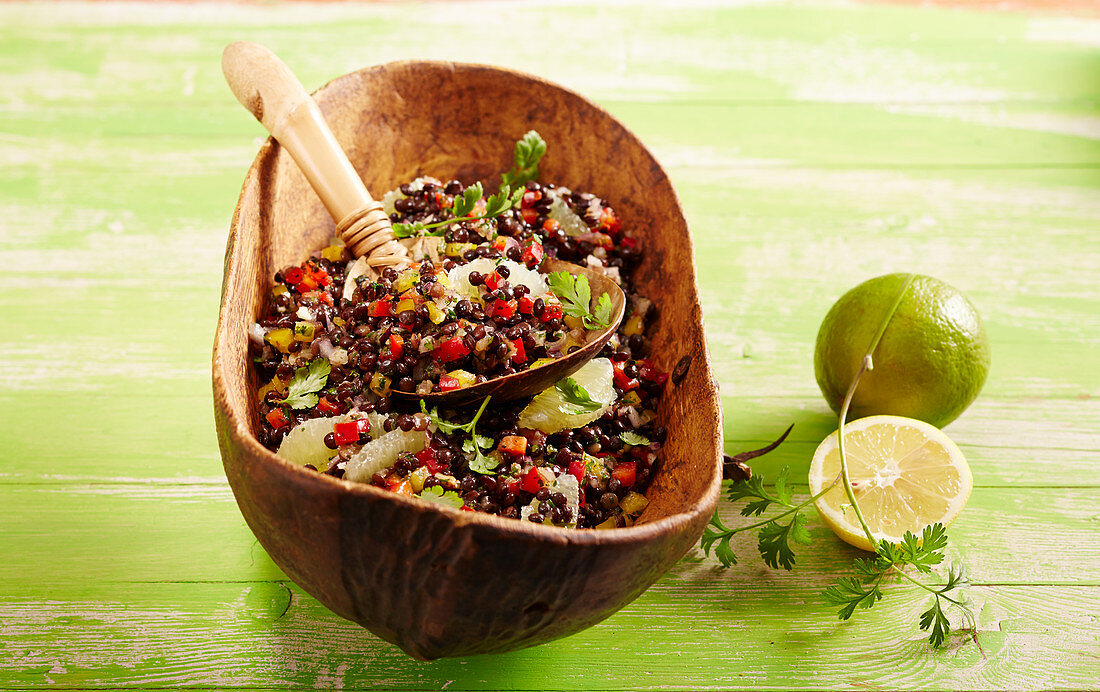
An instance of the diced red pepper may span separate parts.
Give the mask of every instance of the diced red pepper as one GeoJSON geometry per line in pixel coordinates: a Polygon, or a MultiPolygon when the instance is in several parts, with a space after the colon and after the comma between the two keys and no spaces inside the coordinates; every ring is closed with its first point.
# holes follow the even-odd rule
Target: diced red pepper
{"type": "Polygon", "coordinates": [[[344,421],[335,423],[333,433],[335,442],[339,445],[358,443],[360,439],[361,428],[358,421],[344,421]]]}
{"type": "Polygon", "coordinates": [[[327,286],[331,284],[331,280],[328,274],[322,269],[318,269],[309,273],[309,276],[320,286],[327,286]]]}
{"type": "Polygon", "coordinates": [[[568,473],[576,478],[578,482],[583,485],[585,473],[585,463],[581,460],[572,460],[568,466],[568,473]]]}
{"type": "Polygon", "coordinates": [[[542,480],[537,468],[533,467],[520,477],[520,489],[526,492],[534,494],[541,488],[542,480]]]}
{"type": "Polygon", "coordinates": [[[543,322],[555,319],[561,319],[563,314],[561,305],[557,304],[546,304],[542,317],[543,322]]]}
{"type": "Polygon", "coordinates": [[[621,237],[620,242],[623,247],[633,249],[637,247],[638,241],[633,237],[625,235],[621,237]]]}
{"type": "Polygon", "coordinates": [[[460,388],[460,382],[458,378],[453,376],[444,374],[440,376],[439,383],[440,391],[446,392],[455,390],[460,388]]]}
{"type": "Polygon", "coordinates": [[[620,462],[614,468],[611,473],[612,477],[618,480],[623,487],[632,487],[636,481],[636,462],[620,462]]]}
{"type": "Polygon", "coordinates": [[[289,426],[289,421],[284,412],[280,409],[277,408],[270,411],[265,417],[268,422],[274,429],[278,429],[289,426]]]}
{"type": "Polygon", "coordinates": [[[491,317],[511,318],[515,313],[517,308],[517,302],[515,299],[506,301],[498,299],[488,306],[486,313],[491,317]]]}
{"type": "Polygon", "coordinates": [[[637,387],[639,384],[638,380],[627,375],[624,370],[627,361],[612,361],[614,382],[622,391],[629,391],[637,387]]]}
{"type": "Polygon", "coordinates": [[[300,281],[296,284],[295,288],[301,293],[314,290],[314,289],[318,288],[318,283],[311,275],[304,275],[300,281]]]}
{"type": "Polygon", "coordinates": [[[549,233],[553,233],[559,229],[561,224],[558,220],[550,218],[543,222],[543,230],[549,233]]]}
{"type": "Polygon", "coordinates": [[[403,346],[404,340],[402,336],[391,333],[389,337],[389,357],[394,360],[397,360],[401,358],[403,354],[403,346]]]}
{"type": "Polygon", "coordinates": [[[284,271],[284,278],[287,283],[293,285],[299,283],[305,275],[305,273],[300,267],[290,267],[284,271]]]}
{"type": "Polygon", "coordinates": [[[527,445],[527,438],[517,435],[509,435],[503,437],[498,445],[498,450],[503,453],[507,453],[516,456],[521,456],[526,453],[527,445]]]}
{"type": "Polygon", "coordinates": [[[521,216],[526,223],[531,224],[535,222],[538,217],[538,213],[535,209],[531,208],[522,208],[520,211],[521,216]]]}
{"type": "MultiPolygon", "coordinates": [[[[525,249],[522,258],[523,263],[529,267],[534,267],[542,262],[544,255],[544,250],[542,244],[538,242],[534,242],[525,249]]],[[[552,220],[548,220],[547,223],[552,220]]]]}
{"type": "Polygon", "coordinates": [[[444,470],[445,466],[439,462],[435,451],[429,446],[414,455],[422,467],[426,467],[430,473],[434,474],[444,470]]]}
{"type": "Polygon", "coordinates": [[[495,249],[500,250],[504,250],[508,244],[503,237],[499,237],[491,243],[495,249]]]}
{"type": "Polygon", "coordinates": [[[461,337],[456,336],[443,342],[432,351],[433,357],[437,360],[444,363],[456,360],[469,354],[470,350],[465,344],[461,337]]]}
{"type": "Polygon", "coordinates": [[[512,356],[511,360],[513,363],[520,364],[526,363],[528,359],[522,339],[511,340],[511,343],[516,350],[516,353],[512,356]]]}
{"type": "Polygon", "coordinates": [[[617,233],[621,226],[621,222],[611,207],[604,207],[599,218],[599,227],[611,234],[617,233]]]}
{"type": "Polygon", "coordinates": [[[320,301],[325,304],[329,306],[334,306],[334,301],[332,295],[327,292],[320,292],[320,301]]]}
{"type": "Polygon", "coordinates": [[[530,296],[525,295],[518,300],[518,310],[523,314],[532,315],[534,311],[534,300],[529,297],[530,296]]]}
{"type": "Polygon", "coordinates": [[[462,511],[467,511],[469,512],[476,511],[470,507],[466,505],[464,505],[459,509],[462,511]]]}
{"type": "Polygon", "coordinates": [[[392,315],[392,299],[388,297],[381,300],[371,302],[368,306],[368,315],[371,317],[387,317],[392,315]]]}
{"type": "Polygon", "coordinates": [[[532,207],[535,203],[542,199],[542,195],[541,191],[535,190],[526,190],[522,196],[521,207],[526,208],[532,207]]]}
{"type": "Polygon", "coordinates": [[[502,283],[503,279],[498,272],[494,271],[484,276],[484,284],[489,290],[494,291],[498,289],[502,283]]]}
{"type": "Polygon", "coordinates": [[[342,412],[342,406],[337,402],[330,401],[325,397],[321,397],[317,405],[317,410],[329,414],[338,414],[342,412]]]}
{"type": "Polygon", "coordinates": [[[515,494],[520,488],[521,480],[518,478],[513,478],[508,481],[507,485],[509,492],[515,494]]]}

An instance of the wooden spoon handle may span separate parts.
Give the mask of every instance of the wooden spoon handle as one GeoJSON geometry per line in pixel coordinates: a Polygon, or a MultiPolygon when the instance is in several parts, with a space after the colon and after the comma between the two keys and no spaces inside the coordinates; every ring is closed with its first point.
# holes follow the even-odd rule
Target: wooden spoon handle
{"type": "Polygon", "coordinates": [[[325,121],[320,109],[288,67],[271,50],[254,43],[239,40],[224,49],[222,64],[224,75],[234,95],[292,156],[337,224],[337,229],[353,253],[359,256],[370,253],[369,263],[375,266],[407,263],[407,252],[394,238],[389,220],[379,203],[372,198],[325,121]]]}

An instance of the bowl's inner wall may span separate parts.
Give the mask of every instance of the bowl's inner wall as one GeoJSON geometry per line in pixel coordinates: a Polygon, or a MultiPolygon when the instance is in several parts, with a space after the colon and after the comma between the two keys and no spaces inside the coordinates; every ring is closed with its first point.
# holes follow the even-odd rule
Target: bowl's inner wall
{"type": "MultiPolygon", "coordinates": [[[[706,496],[716,465],[714,441],[719,424],[710,405],[701,405],[700,395],[713,396],[694,284],[694,272],[685,223],[669,183],[654,160],[630,133],[597,109],[559,88],[530,78],[485,67],[429,63],[398,63],[349,75],[323,89],[316,97],[338,139],[374,197],[422,174],[446,179],[499,181],[499,174],[511,168],[513,144],[529,129],[537,129],[549,146],[540,166],[540,180],[594,193],[608,201],[619,213],[624,227],[643,241],[644,257],[633,278],[636,288],[659,306],[659,318],[650,331],[650,357],[662,370],[671,371],[682,356],[692,355],[696,364],[678,387],[669,381],[659,409],[660,419],[669,430],[662,466],[647,494],[651,502],[641,520],[648,521],[685,511],[706,496]],[[537,102],[529,98],[534,88],[540,92],[537,102]]],[[[258,158],[260,184],[246,193],[241,213],[252,203],[259,210],[256,267],[251,285],[237,285],[237,297],[250,303],[252,319],[260,314],[274,272],[309,255],[332,239],[335,225],[289,155],[275,144],[258,158]]],[[[245,368],[255,393],[256,378],[244,352],[245,324],[241,324],[238,367],[245,368]]],[[[236,403],[257,426],[258,414],[254,395],[236,403]]]]}

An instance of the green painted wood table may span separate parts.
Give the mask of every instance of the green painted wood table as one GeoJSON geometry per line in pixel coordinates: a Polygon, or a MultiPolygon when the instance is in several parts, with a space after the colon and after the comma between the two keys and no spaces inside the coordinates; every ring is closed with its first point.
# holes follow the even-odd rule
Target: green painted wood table
{"type": "MultiPolygon", "coordinates": [[[[324,4],[3,4],[0,8],[0,283],[0,688],[193,688],[378,687],[403,689],[840,688],[1100,688],[1100,399],[1100,20],[1056,13],[825,3],[699,3],[665,5],[556,3],[324,4]],[[914,624],[926,598],[898,583],[878,607],[842,624],[819,595],[858,556],[813,516],[813,545],[802,550],[795,571],[770,570],[756,560],[751,537],[734,542],[742,563],[725,571],[696,549],[639,599],[597,627],[555,643],[504,655],[421,663],[325,610],[277,570],[247,529],[223,477],[213,428],[209,365],[227,227],[241,181],[263,133],[227,92],[218,67],[222,46],[241,37],[265,43],[286,58],[310,88],[365,65],[416,56],[493,63],[533,72],[572,87],[607,107],[652,147],[678,186],[695,238],[708,338],[723,396],[727,452],[755,448],[795,423],[791,440],[754,467],[767,478],[788,464],[802,480],[813,450],[835,423],[815,385],[811,348],[826,308],[846,289],[876,274],[908,270],[935,275],[963,289],[980,308],[992,341],[993,367],[981,398],[947,431],[969,458],[977,483],[968,507],[951,529],[951,554],[969,565],[980,633],[933,651],[914,624]]],[[[723,519],[737,522],[736,510],[723,501],[723,519]]]]}

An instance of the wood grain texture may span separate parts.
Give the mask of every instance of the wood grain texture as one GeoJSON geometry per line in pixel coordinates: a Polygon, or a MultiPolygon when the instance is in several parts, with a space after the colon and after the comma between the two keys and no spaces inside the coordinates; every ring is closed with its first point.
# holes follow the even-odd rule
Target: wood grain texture
{"type": "Polygon", "coordinates": [[[670,6],[463,3],[218,5],[78,3],[0,4],[0,317],[0,411],[0,687],[268,688],[553,689],[669,688],[1097,689],[1097,488],[1100,476],[1100,249],[1095,240],[1100,221],[1100,22],[1071,16],[810,2],[725,4],[701,1],[670,6]],[[241,37],[263,42],[291,62],[309,89],[365,65],[410,57],[491,63],[539,74],[592,97],[638,134],[669,172],[693,229],[708,342],[723,396],[727,452],[759,447],[794,422],[792,440],[753,467],[768,477],[789,464],[798,478],[833,422],[813,380],[812,342],[827,307],[849,287],[878,274],[912,269],[942,278],[967,293],[983,314],[994,350],[990,378],[976,404],[946,430],[969,458],[978,488],[951,532],[953,549],[974,572],[985,656],[961,641],[942,652],[930,652],[913,624],[924,600],[905,590],[844,625],[816,597],[857,556],[811,517],[813,539],[790,575],[760,565],[750,537],[735,543],[742,564],[726,572],[694,552],[638,600],[610,619],[569,639],[513,654],[420,664],[321,607],[285,579],[248,532],[223,480],[210,411],[208,372],[226,230],[242,177],[264,134],[226,90],[217,61],[224,45],[241,37]]]}

